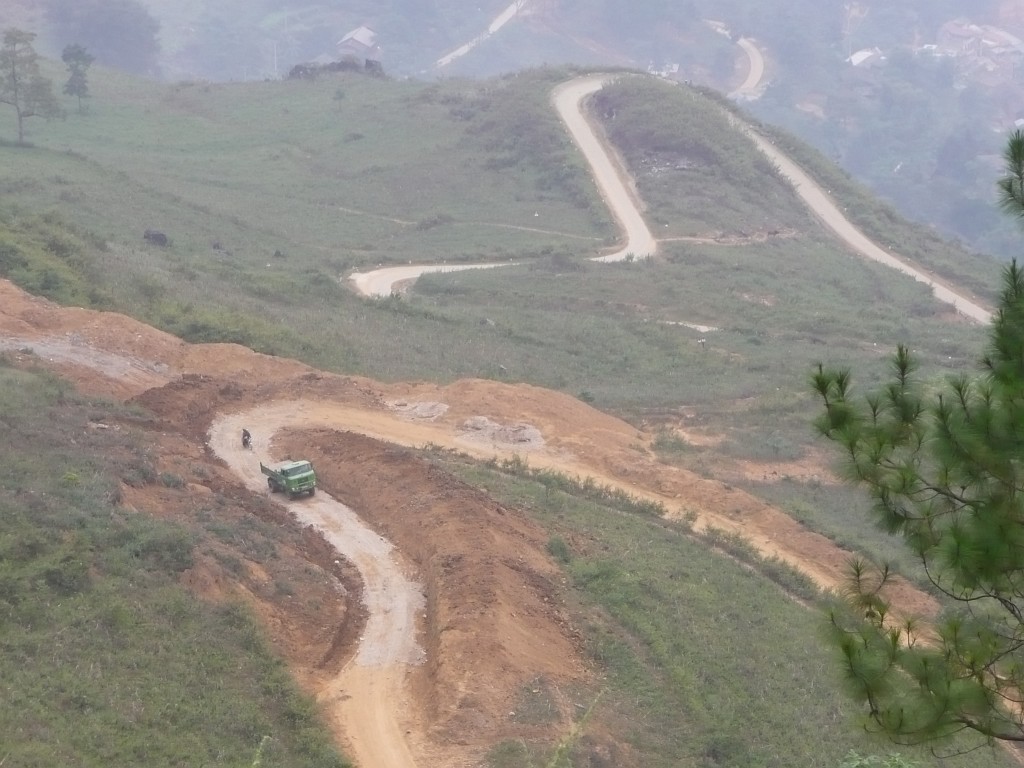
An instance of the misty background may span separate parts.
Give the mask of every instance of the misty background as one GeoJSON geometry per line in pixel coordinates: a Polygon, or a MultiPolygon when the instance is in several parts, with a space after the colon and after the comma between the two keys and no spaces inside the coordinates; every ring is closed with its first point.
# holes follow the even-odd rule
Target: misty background
{"type": "Polygon", "coordinates": [[[0,7],[0,29],[14,26],[37,33],[39,51],[57,59],[64,44],[81,43],[102,65],[166,81],[232,81],[286,77],[296,64],[358,58],[375,60],[393,78],[486,77],[547,64],[629,67],[732,93],[747,76],[752,62],[742,42],[757,49],[764,61],[764,75],[756,91],[738,96],[752,116],[795,132],[904,213],[980,251],[1007,258],[1017,255],[1018,229],[995,208],[995,187],[1007,135],[1024,121],[1024,0],[887,0],[876,2],[829,0],[402,0],[6,0],[0,7]]]}

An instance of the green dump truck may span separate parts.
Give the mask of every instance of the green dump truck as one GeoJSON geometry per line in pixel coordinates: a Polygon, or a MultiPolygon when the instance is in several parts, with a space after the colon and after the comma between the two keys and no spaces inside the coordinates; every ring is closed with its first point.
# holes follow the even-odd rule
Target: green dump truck
{"type": "Polygon", "coordinates": [[[316,475],[312,465],[309,461],[301,460],[299,461],[287,461],[276,467],[270,467],[260,463],[261,472],[267,476],[267,482],[271,493],[278,492],[288,493],[290,499],[302,493],[307,493],[311,496],[315,494],[316,486],[316,475]]]}

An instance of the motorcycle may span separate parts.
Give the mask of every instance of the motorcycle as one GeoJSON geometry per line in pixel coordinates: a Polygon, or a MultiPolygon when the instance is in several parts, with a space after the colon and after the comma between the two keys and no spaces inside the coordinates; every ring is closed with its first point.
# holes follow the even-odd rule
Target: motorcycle
{"type": "Polygon", "coordinates": [[[251,449],[251,435],[248,430],[244,429],[242,431],[242,436],[241,440],[243,449],[251,449]]]}

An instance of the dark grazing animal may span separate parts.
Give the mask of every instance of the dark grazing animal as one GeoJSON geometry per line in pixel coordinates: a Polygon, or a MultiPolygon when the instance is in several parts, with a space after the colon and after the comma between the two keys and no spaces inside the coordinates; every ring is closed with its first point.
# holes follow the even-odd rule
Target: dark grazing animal
{"type": "Polygon", "coordinates": [[[144,233],[144,240],[149,243],[158,246],[165,247],[169,245],[169,238],[164,232],[148,229],[144,233]]]}

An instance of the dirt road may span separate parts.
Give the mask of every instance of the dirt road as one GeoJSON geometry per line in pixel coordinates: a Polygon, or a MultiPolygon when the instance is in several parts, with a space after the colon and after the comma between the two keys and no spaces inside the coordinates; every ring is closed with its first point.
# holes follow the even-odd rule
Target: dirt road
{"type": "MultiPolygon", "coordinates": [[[[629,255],[641,258],[656,254],[658,241],[654,238],[641,213],[642,205],[632,180],[622,162],[598,135],[583,112],[582,101],[605,86],[615,76],[607,74],[596,74],[576,78],[556,87],[552,92],[552,103],[589,164],[603,198],[623,232],[625,245],[613,253],[592,259],[603,262],[621,261],[629,255]]],[[[949,304],[965,316],[982,323],[991,322],[991,312],[969,297],[889,253],[872,241],[849,221],[827,193],[794,162],[771,143],[744,123],[730,115],[735,126],[746,134],[764,154],[768,156],[790,182],[805,205],[843,242],[860,255],[879,262],[928,285],[939,300],[949,304]]],[[[411,282],[423,273],[503,266],[499,264],[475,265],[414,265],[385,268],[365,273],[354,273],[350,278],[360,293],[369,296],[389,296],[398,284],[411,282]]],[[[739,42],[751,58],[751,72],[742,88],[756,88],[763,75],[763,58],[751,41],[744,38],[739,42]]]]}
{"type": "MultiPolygon", "coordinates": [[[[322,701],[344,727],[353,757],[359,766],[392,766],[396,768],[412,768],[416,765],[406,740],[410,714],[404,709],[410,699],[405,686],[409,666],[423,663],[426,655],[416,639],[417,617],[423,613],[425,602],[422,586],[404,576],[408,568],[392,545],[364,524],[354,511],[322,492],[311,498],[304,498],[288,504],[290,510],[302,523],[319,528],[334,548],[358,568],[363,584],[363,598],[369,617],[356,655],[332,684],[321,695],[322,701]]],[[[289,402],[265,405],[220,417],[209,430],[209,447],[255,492],[267,488],[259,467],[260,462],[272,463],[271,437],[284,427],[311,427],[321,425],[310,418],[311,409],[302,403],[289,402]],[[240,447],[241,428],[259,425],[252,451],[240,447]]]]}
{"type": "Polygon", "coordinates": [[[763,90],[762,81],[764,74],[764,59],[760,50],[751,39],[744,37],[739,39],[737,43],[747,56],[749,64],[746,78],[742,84],[728,95],[732,98],[743,100],[751,100],[759,98],[763,90]]]}
{"type": "Polygon", "coordinates": [[[938,300],[950,304],[960,313],[981,323],[989,323],[992,318],[991,312],[962,293],[942,283],[935,278],[908,264],[883,249],[867,237],[848,220],[833,201],[829,193],[814,181],[794,162],[773,144],[744,124],[734,119],[735,124],[748,135],[762,153],[768,156],[795,188],[796,192],[808,207],[832,232],[855,251],[865,257],[881,263],[929,286],[938,300]]]}
{"type": "Polygon", "coordinates": [[[353,273],[348,277],[359,293],[366,296],[387,297],[396,291],[396,286],[412,281],[424,274],[439,273],[448,273],[466,270],[492,268],[512,265],[508,262],[497,263],[447,265],[412,265],[383,268],[365,273],[353,273]]]}
{"type": "Polygon", "coordinates": [[[641,213],[642,202],[635,190],[634,183],[624,166],[614,155],[614,150],[601,140],[582,110],[582,101],[588,96],[598,91],[614,78],[610,75],[597,74],[574,79],[552,90],[552,102],[560,117],[591,168],[595,181],[602,196],[625,235],[625,245],[616,252],[593,259],[605,262],[621,261],[631,255],[637,258],[653,256],[657,250],[657,242],[651,233],[641,213]]]}
{"type": "Polygon", "coordinates": [[[527,0],[516,0],[504,9],[489,25],[486,31],[437,60],[435,67],[439,69],[446,67],[457,59],[467,54],[478,45],[485,41],[518,15],[527,4],[527,0]]]}

